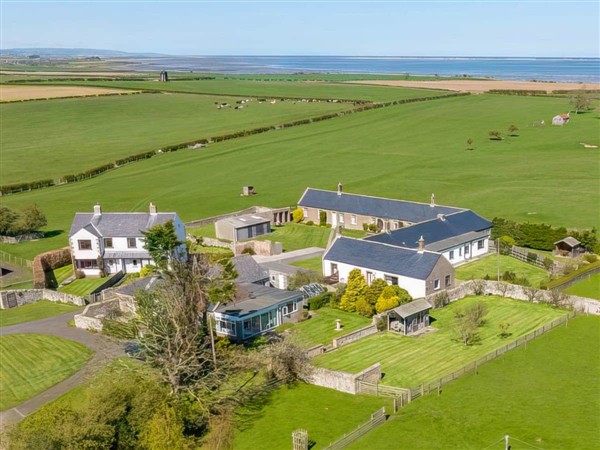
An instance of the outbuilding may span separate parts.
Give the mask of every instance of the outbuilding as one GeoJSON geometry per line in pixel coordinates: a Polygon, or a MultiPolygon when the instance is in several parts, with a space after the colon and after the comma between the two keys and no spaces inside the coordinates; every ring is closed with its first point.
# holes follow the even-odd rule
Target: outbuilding
{"type": "Polygon", "coordinates": [[[570,236],[554,243],[555,247],[553,251],[554,255],[566,257],[577,257],[585,251],[582,245],[578,240],[570,236]]]}
{"type": "Polygon", "coordinates": [[[250,239],[254,237],[264,235],[271,232],[271,223],[270,219],[256,215],[240,215],[242,216],[231,217],[218,220],[215,224],[216,238],[227,240],[234,242],[250,239]]]}
{"type": "Polygon", "coordinates": [[[419,299],[399,306],[391,310],[387,313],[388,321],[388,331],[392,331],[400,333],[404,335],[411,335],[429,326],[429,312],[432,306],[424,299],[419,299]]]}

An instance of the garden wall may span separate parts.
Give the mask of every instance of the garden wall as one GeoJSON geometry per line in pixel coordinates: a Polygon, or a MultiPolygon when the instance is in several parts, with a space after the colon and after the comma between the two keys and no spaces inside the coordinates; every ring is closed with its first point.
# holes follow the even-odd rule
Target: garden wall
{"type": "Polygon", "coordinates": [[[354,331],[334,339],[333,340],[333,347],[336,348],[346,345],[378,332],[377,326],[372,324],[366,327],[354,331]]]}
{"type": "Polygon", "coordinates": [[[102,319],[111,314],[120,311],[120,301],[117,297],[113,299],[91,304],[86,307],[82,313],[74,316],[75,326],[79,328],[98,331],[102,331],[102,319]]]}
{"type": "Polygon", "coordinates": [[[358,390],[358,381],[373,383],[377,383],[381,378],[381,368],[380,363],[377,363],[356,374],[339,371],[335,371],[323,368],[314,368],[313,373],[308,377],[306,381],[311,384],[337,390],[345,393],[356,394],[358,390]]]}
{"type": "Polygon", "coordinates": [[[34,258],[32,267],[33,273],[33,284],[35,289],[42,289],[47,287],[46,272],[68,265],[72,263],[70,249],[68,247],[56,250],[55,250],[38,255],[34,258]]]}
{"type": "Polygon", "coordinates": [[[33,303],[43,299],[55,302],[68,303],[72,303],[79,306],[84,306],[86,303],[84,298],[69,294],[46,289],[29,289],[25,290],[12,290],[0,291],[0,309],[7,309],[23,305],[29,303],[33,303]]]}
{"type": "Polygon", "coordinates": [[[282,253],[282,244],[278,242],[274,242],[267,240],[262,241],[252,241],[242,242],[236,243],[235,248],[234,255],[241,255],[246,248],[251,248],[256,255],[269,256],[278,255],[282,253]]]}

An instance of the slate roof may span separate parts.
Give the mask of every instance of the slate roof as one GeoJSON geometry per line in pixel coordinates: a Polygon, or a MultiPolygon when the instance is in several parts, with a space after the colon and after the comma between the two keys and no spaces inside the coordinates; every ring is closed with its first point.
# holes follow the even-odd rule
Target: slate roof
{"type": "Polygon", "coordinates": [[[298,206],[310,207],[339,212],[349,213],[388,219],[400,220],[413,223],[417,223],[436,218],[438,214],[451,214],[465,209],[438,205],[431,207],[429,203],[422,203],[345,193],[339,194],[335,191],[330,191],[307,188],[299,202],[298,206]]]}
{"type": "Polygon", "coordinates": [[[154,226],[175,219],[177,214],[173,212],[169,212],[153,214],[141,212],[119,212],[117,213],[104,213],[97,215],[93,213],[76,213],[70,229],[69,236],[71,236],[80,230],[85,229],[98,237],[142,237],[141,231],[145,231],[154,226]]]}
{"type": "Polygon", "coordinates": [[[399,275],[422,280],[426,280],[442,255],[438,253],[426,251],[422,253],[412,249],[403,248],[372,241],[339,237],[324,255],[322,259],[336,262],[345,263],[353,266],[380,271],[392,275],[399,275]]]}
{"type": "Polygon", "coordinates": [[[570,237],[567,237],[554,243],[554,245],[556,245],[560,243],[565,243],[568,245],[572,247],[574,247],[581,244],[580,241],[579,241],[573,237],[569,236],[570,237]]]}
{"type": "Polygon", "coordinates": [[[418,299],[411,302],[401,305],[397,307],[392,310],[398,315],[403,318],[405,318],[418,313],[432,308],[428,301],[424,299],[418,299]]]}
{"type": "Polygon", "coordinates": [[[263,217],[250,214],[251,215],[244,215],[233,217],[225,218],[218,221],[216,223],[222,222],[229,223],[235,228],[242,228],[254,225],[269,222],[271,220],[263,217]]]}
{"type": "Polygon", "coordinates": [[[164,281],[155,275],[151,275],[137,280],[127,285],[120,287],[116,288],[113,292],[117,294],[130,296],[134,296],[135,292],[139,290],[152,290],[158,285],[164,281]]]}
{"type": "Polygon", "coordinates": [[[418,248],[418,241],[423,235],[426,249],[434,251],[442,251],[468,241],[487,236],[487,231],[494,224],[469,210],[459,212],[445,216],[443,221],[439,218],[389,232],[365,238],[365,240],[384,243],[401,247],[412,248],[418,248]]]}
{"type": "Polygon", "coordinates": [[[221,305],[211,311],[238,317],[242,317],[276,305],[285,301],[298,300],[303,300],[303,293],[296,291],[281,290],[275,288],[248,283],[237,284],[237,301],[221,305]]]}
{"type": "Polygon", "coordinates": [[[303,272],[309,270],[295,266],[294,266],[277,261],[270,261],[259,264],[263,267],[269,271],[281,273],[289,275],[294,275],[298,272],[303,272]]]}
{"type": "Polygon", "coordinates": [[[269,273],[265,270],[253,259],[251,255],[240,255],[231,259],[238,274],[237,281],[241,282],[254,283],[260,281],[269,279],[269,273]]]}

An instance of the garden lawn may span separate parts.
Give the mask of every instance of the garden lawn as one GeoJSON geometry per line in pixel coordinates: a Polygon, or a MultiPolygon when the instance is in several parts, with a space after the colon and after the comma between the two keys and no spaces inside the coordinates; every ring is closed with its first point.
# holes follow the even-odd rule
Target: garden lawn
{"type": "Polygon", "coordinates": [[[258,448],[266,450],[278,450],[292,447],[292,431],[299,429],[307,429],[310,440],[315,442],[314,450],[322,448],[370,419],[370,415],[384,405],[388,412],[391,408],[391,400],[380,397],[372,397],[360,395],[352,395],[321,387],[303,384],[299,384],[292,387],[283,387],[273,392],[265,405],[258,411],[239,412],[238,428],[233,447],[237,450],[253,450],[258,448]]]}
{"type": "Polygon", "coordinates": [[[598,345],[589,345],[598,341],[600,334],[600,318],[596,316],[579,316],[569,322],[568,327],[559,327],[537,338],[526,346],[513,350],[479,368],[478,373],[465,376],[444,387],[441,397],[434,394],[418,399],[401,410],[400,414],[353,444],[350,449],[481,449],[501,450],[505,448],[503,437],[508,434],[513,449],[600,449],[600,420],[598,414],[600,407],[600,351],[598,345]]]}
{"type": "Polygon", "coordinates": [[[600,300],[600,274],[595,274],[590,276],[586,279],[575,284],[565,289],[565,292],[569,294],[574,295],[596,299],[600,300]]]}
{"type": "Polygon", "coordinates": [[[61,287],[58,290],[62,292],[79,296],[87,296],[98,287],[108,280],[106,277],[104,278],[88,278],[76,279],[69,284],[61,287]]]}
{"type": "MultiPolygon", "coordinates": [[[[349,109],[352,105],[336,103],[307,103],[288,101],[272,104],[253,101],[241,110],[234,110],[237,98],[181,94],[141,94],[135,95],[80,98],[0,104],[2,163],[0,173],[3,185],[51,178],[56,179],[67,174],[73,174],[135,154],[171,145],[234,132],[283,123],[349,109]],[[234,106],[218,110],[214,102],[228,103],[234,106]]],[[[206,151],[199,148],[196,152],[206,151]]]]}
{"type": "Polygon", "coordinates": [[[431,311],[430,315],[434,320],[431,324],[437,331],[418,337],[407,337],[391,332],[379,333],[360,340],[333,352],[317,357],[312,361],[318,366],[354,373],[358,372],[380,361],[384,373],[383,384],[406,388],[434,380],[459,369],[463,366],[520,337],[567,313],[567,311],[554,309],[544,304],[531,304],[526,302],[494,296],[473,296],[453,303],[444,308],[431,311]],[[480,343],[467,347],[457,340],[452,330],[455,313],[466,306],[477,302],[483,302],[488,308],[484,326],[479,329],[480,343]],[[511,337],[504,339],[499,337],[499,322],[509,322],[511,337]]]}
{"type": "Polygon", "coordinates": [[[342,180],[346,192],[428,202],[433,191],[441,204],[470,208],[486,218],[505,217],[509,219],[581,228],[600,227],[600,194],[597,189],[598,151],[584,148],[579,142],[598,144],[598,111],[573,116],[568,127],[533,127],[532,122],[544,119],[548,124],[557,111],[569,110],[569,99],[482,94],[400,105],[353,114],[334,119],[213,144],[201,150],[185,150],[161,155],[114,170],[90,180],[3,197],[3,206],[17,209],[36,202],[47,216],[50,237],[37,241],[13,245],[1,244],[0,249],[30,259],[42,251],[67,246],[67,233],[75,212],[92,211],[94,202],[100,202],[105,211],[147,211],[149,201],[153,201],[161,211],[177,211],[185,222],[243,209],[257,204],[274,207],[296,204],[307,186],[335,190],[338,182],[342,180]],[[489,129],[505,130],[512,123],[519,128],[519,136],[494,142],[488,139],[489,129]],[[259,195],[246,198],[239,195],[242,185],[254,185],[259,195]],[[571,176],[564,180],[564,160],[568,157],[571,176]],[[579,204],[578,214],[571,214],[564,205],[579,204]],[[467,151],[465,140],[473,138],[475,150],[467,151]],[[549,183],[551,179],[562,179],[560,185],[549,183]]]}
{"type": "Polygon", "coordinates": [[[367,326],[372,323],[372,320],[354,313],[351,313],[340,310],[325,307],[312,312],[311,318],[294,325],[291,329],[293,334],[301,345],[305,347],[310,347],[319,344],[325,345],[330,344],[334,338],[344,335],[350,332],[367,326]],[[336,319],[341,319],[341,323],[344,328],[340,331],[336,331],[336,319]]]}
{"type": "Polygon", "coordinates": [[[58,284],[59,284],[67,279],[71,276],[73,275],[73,266],[74,265],[70,264],[69,265],[61,267],[61,268],[54,269],[54,275],[58,284]]]}
{"type": "Polygon", "coordinates": [[[2,361],[0,365],[0,410],[6,410],[42,392],[76,372],[83,366],[92,353],[87,347],[75,342],[60,338],[42,335],[29,334],[25,335],[10,335],[0,336],[0,357],[2,361]]]}
{"type": "Polygon", "coordinates": [[[47,300],[40,300],[40,301],[9,309],[0,310],[0,327],[2,327],[41,319],[79,310],[81,307],[74,305],[49,301],[47,300]]]}
{"type": "Polygon", "coordinates": [[[294,262],[291,265],[311,270],[316,272],[322,275],[322,261],[321,257],[316,257],[294,262]]]}
{"type": "MultiPolygon", "coordinates": [[[[524,277],[528,279],[532,286],[539,287],[542,281],[548,281],[548,274],[545,270],[506,255],[500,255],[500,276],[502,280],[502,274],[506,271],[514,272],[519,277],[524,277]]],[[[485,257],[473,262],[462,265],[456,268],[456,278],[463,280],[478,279],[482,279],[487,275],[493,280],[497,280],[498,266],[498,255],[494,254],[485,257]]]]}
{"type": "Polygon", "coordinates": [[[330,228],[291,223],[286,225],[272,228],[271,234],[256,237],[255,240],[268,240],[281,243],[284,251],[291,251],[309,247],[316,247],[325,248],[327,244],[329,237],[332,232],[330,228]]]}

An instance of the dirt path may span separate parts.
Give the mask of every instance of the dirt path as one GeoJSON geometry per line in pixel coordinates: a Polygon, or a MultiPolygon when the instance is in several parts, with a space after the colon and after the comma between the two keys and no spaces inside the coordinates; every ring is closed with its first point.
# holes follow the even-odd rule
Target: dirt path
{"type": "Polygon", "coordinates": [[[0,431],[6,426],[20,421],[25,417],[33,413],[47,403],[61,396],[87,380],[108,363],[117,357],[125,355],[123,344],[117,342],[98,334],[94,334],[78,328],[68,326],[67,322],[73,318],[78,311],[39,320],[0,328],[0,336],[14,334],[42,334],[54,336],[78,342],[89,348],[95,353],[85,366],[79,371],[45,391],[17,406],[0,413],[0,431]]]}

